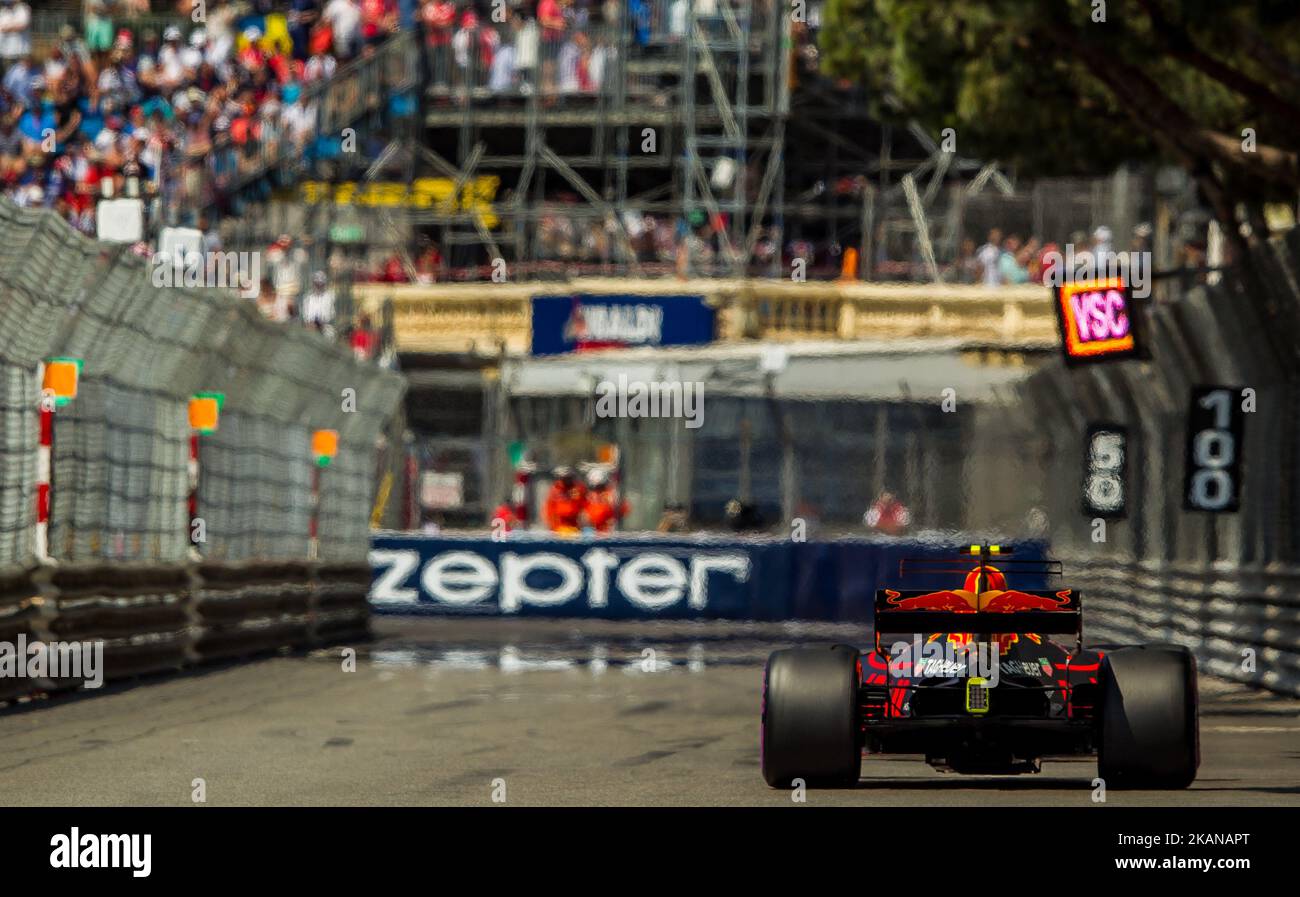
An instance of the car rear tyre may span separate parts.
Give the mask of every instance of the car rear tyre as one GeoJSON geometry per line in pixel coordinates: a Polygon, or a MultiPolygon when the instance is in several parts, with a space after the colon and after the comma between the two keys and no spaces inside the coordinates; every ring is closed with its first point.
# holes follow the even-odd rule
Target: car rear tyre
{"type": "Polygon", "coordinates": [[[1180,789],[1192,784],[1199,765],[1199,739],[1196,659],[1185,648],[1177,646],[1146,646],[1121,649],[1106,655],[1102,660],[1103,700],[1098,770],[1107,787],[1123,788],[1180,789]]]}
{"type": "Polygon", "coordinates": [[[764,779],[771,787],[789,787],[794,779],[803,779],[806,785],[845,786],[858,782],[861,760],[858,702],[858,651],[850,646],[839,645],[827,648],[800,648],[777,651],[771,655],[765,668],[761,734],[761,766],[764,779]]]}

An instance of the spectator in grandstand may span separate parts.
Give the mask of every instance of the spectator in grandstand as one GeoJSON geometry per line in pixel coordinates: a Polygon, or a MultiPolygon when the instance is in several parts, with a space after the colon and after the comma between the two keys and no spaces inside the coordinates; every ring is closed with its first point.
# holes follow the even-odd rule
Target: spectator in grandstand
{"type": "Polygon", "coordinates": [[[254,111],[255,120],[251,121],[253,132],[256,136],[256,147],[249,146],[250,153],[247,162],[249,168],[257,164],[257,151],[274,153],[283,141],[288,126],[284,108],[271,92],[254,111]]]}
{"type": "Polygon", "coordinates": [[[260,287],[258,295],[255,300],[259,312],[266,318],[273,321],[282,320],[276,315],[279,311],[273,286],[269,282],[264,280],[260,287]]]}
{"type": "Polygon", "coordinates": [[[96,151],[114,168],[119,168],[123,159],[122,152],[127,140],[122,131],[124,124],[122,117],[115,113],[105,116],[104,126],[94,138],[93,145],[96,151]]]}
{"type": "Polygon", "coordinates": [[[1129,253],[1144,253],[1150,251],[1150,241],[1153,231],[1152,225],[1148,222],[1142,222],[1134,227],[1132,238],[1129,249],[1129,253]]]}
{"type": "Polygon", "coordinates": [[[455,64],[455,84],[463,90],[468,90],[485,84],[499,40],[496,29],[481,26],[477,14],[471,9],[466,9],[461,18],[460,27],[453,36],[452,51],[455,64]]]}
{"type": "Polygon", "coordinates": [[[1027,282],[1029,278],[1028,270],[1022,265],[1022,245],[1021,238],[1013,233],[1004,240],[1003,248],[998,260],[998,269],[1001,282],[1009,284],[1019,284],[1027,282]]]}
{"type": "Polygon", "coordinates": [[[416,29],[418,21],[419,0],[397,0],[398,14],[396,28],[403,30],[412,31],[416,29]]]}
{"type": "Polygon", "coordinates": [[[450,0],[423,0],[420,16],[423,25],[427,64],[430,78],[430,94],[445,90],[450,83],[451,47],[456,15],[456,4],[450,0]]]}
{"type": "Polygon", "coordinates": [[[0,117],[0,183],[7,188],[14,182],[22,172],[24,167],[23,154],[23,136],[16,126],[16,116],[6,114],[0,117]]]}
{"type": "Polygon", "coordinates": [[[292,309],[296,307],[301,291],[308,259],[308,251],[300,244],[295,246],[289,234],[282,234],[263,254],[273,288],[275,303],[272,317],[276,320],[288,320],[292,309]]]}
{"type": "MultiPolygon", "coordinates": [[[[645,47],[649,44],[653,14],[650,3],[646,0],[629,0],[627,5],[628,17],[632,30],[632,38],[635,44],[640,47],[645,47]]],[[[610,24],[617,22],[617,8],[615,4],[614,11],[615,18],[610,24]]]]}
{"type": "Polygon", "coordinates": [[[260,27],[251,24],[242,31],[242,45],[236,55],[236,61],[244,71],[255,75],[260,73],[267,66],[269,55],[263,43],[263,33],[260,27]]]}
{"type": "Polygon", "coordinates": [[[811,80],[817,76],[820,70],[820,55],[814,31],[804,22],[794,22],[792,26],[792,33],[791,37],[794,49],[793,53],[795,65],[792,66],[792,77],[796,84],[805,78],[811,80]]]}
{"type": "Polygon", "coordinates": [[[134,68],[130,65],[127,51],[118,46],[109,54],[108,61],[99,74],[97,81],[97,89],[100,103],[116,110],[124,109],[140,100],[141,92],[134,68]]]}
{"type": "Polygon", "coordinates": [[[312,55],[310,41],[313,29],[319,23],[321,10],[319,0],[289,0],[286,16],[288,31],[292,44],[292,54],[294,59],[305,63],[312,55]]]}
{"type": "Polygon", "coordinates": [[[1001,254],[1002,233],[1000,229],[994,228],[989,231],[986,243],[981,246],[975,255],[982,272],[982,284],[987,287],[995,287],[1001,285],[1002,277],[999,265],[999,261],[1001,254]]]}
{"type": "Polygon", "coordinates": [[[1103,225],[1097,227],[1092,234],[1092,242],[1091,249],[1097,259],[1104,260],[1113,252],[1112,239],[1112,232],[1110,228],[1103,225]]]}
{"type": "Polygon", "coordinates": [[[673,0],[669,8],[669,33],[671,40],[679,41],[684,40],[688,26],[689,6],[688,0],[673,0]]]}
{"type": "Polygon", "coordinates": [[[815,264],[817,253],[815,245],[809,240],[800,238],[790,241],[787,246],[786,253],[788,263],[786,267],[790,269],[795,262],[801,262],[805,271],[815,264]]]}
{"type": "Polygon", "coordinates": [[[519,32],[522,24],[518,16],[511,16],[511,25],[513,32],[512,39],[501,46],[493,56],[489,74],[488,87],[496,95],[517,93],[518,88],[517,45],[519,32]]]}
{"type": "Polygon", "coordinates": [[[362,46],[372,49],[384,40],[397,27],[398,15],[394,0],[362,0],[361,7],[362,16],[361,29],[362,46]]]}
{"type": "Polygon", "coordinates": [[[186,76],[185,67],[182,60],[182,37],[179,27],[169,26],[164,30],[162,47],[158,50],[156,84],[161,93],[169,95],[180,87],[186,76]]]}
{"type": "Polygon", "coordinates": [[[374,329],[369,315],[362,313],[350,335],[349,342],[355,357],[362,362],[374,358],[379,343],[378,334],[374,329]]]}
{"type": "Polygon", "coordinates": [[[190,35],[186,45],[180,52],[180,61],[187,76],[193,79],[206,61],[207,38],[206,29],[201,27],[193,30],[190,35]]]}
{"type": "Polygon", "coordinates": [[[562,44],[559,51],[557,66],[558,70],[558,91],[562,94],[571,94],[583,92],[583,81],[587,80],[583,71],[585,67],[584,56],[585,51],[589,62],[589,52],[586,48],[586,35],[579,32],[571,34],[562,44]]]}
{"type": "Polygon", "coordinates": [[[524,16],[517,15],[513,18],[520,23],[514,38],[516,53],[515,65],[518,71],[521,92],[528,94],[535,90],[539,57],[540,29],[535,17],[530,14],[524,16]]]}
{"type": "Polygon", "coordinates": [[[78,94],[95,84],[97,74],[88,49],[71,25],[60,26],[58,42],[50,49],[50,59],[46,65],[47,84],[69,87],[73,92],[78,94]]]}
{"type": "Polygon", "coordinates": [[[962,240],[954,266],[954,272],[957,282],[965,284],[972,284],[978,281],[981,267],[976,253],[975,241],[969,237],[962,240]]]}
{"type": "Polygon", "coordinates": [[[1038,251],[1036,266],[1031,269],[1031,279],[1035,282],[1050,286],[1055,285],[1053,281],[1059,274],[1053,269],[1060,252],[1060,247],[1054,242],[1049,242],[1038,251]]]}
{"type": "Polygon", "coordinates": [[[410,281],[401,256],[398,251],[393,251],[384,259],[379,268],[370,278],[373,282],[388,283],[405,283],[410,281]]]}
{"type": "Polygon", "coordinates": [[[538,0],[536,17],[540,31],[539,37],[541,65],[541,83],[540,88],[543,94],[554,94],[556,86],[556,61],[564,42],[566,24],[558,0],[538,0]]]}
{"type": "Polygon", "coordinates": [[[112,45],[113,37],[112,15],[115,10],[116,0],[85,0],[84,9],[85,43],[97,62],[101,61],[112,45]]]}
{"type": "Polygon", "coordinates": [[[566,19],[559,0],[539,0],[536,13],[539,24],[542,30],[542,41],[557,44],[562,39],[566,26],[566,19]]]}
{"type": "Polygon", "coordinates": [[[331,33],[335,55],[342,60],[349,60],[358,52],[362,37],[362,11],[356,0],[329,0],[322,13],[322,19],[329,28],[331,33]]]}
{"type": "Polygon", "coordinates": [[[1175,269],[1182,269],[1179,275],[1179,282],[1182,289],[1188,288],[1195,284],[1205,283],[1208,279],[1208,272],[1204,270],[1208,263],[1208,241],[1198,237],[1187,241],[1175,249],[1174,265],[1175,269]]]}
{"type": "Polygon", "coordinates": [[[223,2],[209,3],[209,9],[206,15],[207,61],[215,67],[224,66],[233,53],[236,42],[236,32],[235,23],[239,13],[236,4],[223,2]]]}
{"type": "Polygon", "coordinates": [[[318,270],[313,273],[311,287],[302,298],[301,314],[304,324],[331,337],[333,336],[333,325],[335,310],[335,293],[328,285],[327,275],[324,271],[318,270]]]}
{"type": "Polygon", "coordinates": [[[6,71],[15,63],[31,54],[31,11],[28,4],[19,0],[0,0],[0,62],[6,71]]]}
{"type": "Polygon", "coordinates": [[[315,102],[308,104],[298,84],[288,84],[283,90],[284,108],[281,114],[281,126],[285,134],[295,147],[301,150],[316,131],[317,113],[315,102]]]}
{"type": "Polygon", "coordinates": [[[779,238],[774,228],[762,228],[759,238],[755,244],[753,258],[754,263],[762,269],[770,266],[778,254],[779,238]]]}
{"type": "Polygon", "coordinates": [[[287,57],[292,57],[293,43],[286,14],[277,8],[282,0],[254,0],[254,12],[260,14],[260,21],[255,18],[244,20],[259,27],[264,36],[261,42],[262,48],[269,56],[282,54],[287,57]]]}
{"type": "Polygon", "coordinates": [[[1031,236],[1019,251],[1016,258],[1017,266],[1026,271],[1026,278],[1024,282],[1041,282],[1041,252],[1042,248],[1040,240],[1035,236],[1031,236]]]}
{"type": "Polygon", "coordinates": [[[3,89],[16,108],[23,109],[30,107],[35,103],[38,90],[43,89],[44,81],[41,68],[34,63],[32,55],[29,50],[7,66],[3,79],[3,89]]]}
{"type": "Polygon", "coordinates": [[[333,76],[337,68],[337,60],[326,51],[322,50],[312,54],[306,62],[303,69],[303,82],[308,84],[327,79],[333,76]]]}
{"type": "Polygon", "coordinates": [[[588,35],[583,32],[574,32],[562,47],[559,62],[560,93],[569,94],[592,94],[598,90],[604,65],[605,50],[603,46],[593,46],[588,35]]]}

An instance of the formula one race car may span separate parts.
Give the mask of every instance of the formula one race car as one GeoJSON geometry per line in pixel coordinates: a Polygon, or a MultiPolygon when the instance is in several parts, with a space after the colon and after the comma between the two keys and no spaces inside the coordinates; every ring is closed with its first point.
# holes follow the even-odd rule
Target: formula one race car
{"type": "Polygon", "coordinates": [[[1194,780],[1199,763],[1197,675],[1194,657],[1183,647],[1154,645],[1103,651],[1083,648],[1080,596],[1074,589],[1022,591],[1009,588],[1004,570],[1040,577],[1063,573],[1058,561],[1010,559],[1000,546],[978,545],[970,549],[978,564],[969,570],[970,559],[902,561],[900,572],[966,574],[962,588],[933,591],[880,590],[874,605],[875,648],[866,652],[843,645],[775,651],[766,664],[762,708],[761,765],[764,778],[772,787],[787,787],[796,778],[808,785],[845,786],[859,781],[862,754],[920,754],[938,770],[971,774],[1037,773],[1044,757],[1097,754],[1099,775],[1110,788],[1184,788],[1194,780]],[[1073,646],[1054,642],[1052,636],[1074,635],[1073,646]]]}

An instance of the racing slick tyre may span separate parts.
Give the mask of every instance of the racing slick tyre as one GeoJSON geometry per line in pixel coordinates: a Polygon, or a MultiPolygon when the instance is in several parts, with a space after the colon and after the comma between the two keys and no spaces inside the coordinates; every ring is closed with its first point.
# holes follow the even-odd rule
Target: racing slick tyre
{"type": "Polygon", "coordinates": [[[1102,663],[1103,690],[1098,770],[1107,787],[1122,788],[1180,789],[1191,785],[1200,764],[1196,659],[1181,646],[1154,645],[1119,649],[1104,656],[1102,663]]]}
{"type": "Polygon", "coordinates": [[[789,787],[795,778],[803,779],[806,785],[845,786],[857,783],[861,762],[858,701],[858,651],[850,646],[838,645],[830,647],[785,649],[772,653],[765,668],[761,732],[761,766],[764,779],[771,787],[789,787]]]}

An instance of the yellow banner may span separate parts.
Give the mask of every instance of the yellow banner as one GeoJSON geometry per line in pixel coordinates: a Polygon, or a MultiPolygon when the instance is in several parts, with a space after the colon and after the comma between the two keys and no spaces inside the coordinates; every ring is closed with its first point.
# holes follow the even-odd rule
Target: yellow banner
{"type": "Polygon", "coordinates": [[[330,202],[335,204],[390,208],[434,209],[441,213],[472,212],[477,213],[486,227],[493,228],[500,222],[493,205],[500,183],[500,177],[493,175],[481,175],[466,182],[461,191],[458,202],[454,196],[455,180],[448,178],[419,178],[408,184],[397,182],[345,182],[340,184],[312,181],[302,183],[301,195],[304,202],[311,204],[330,202]]]}

